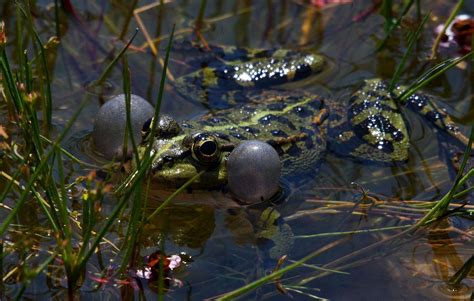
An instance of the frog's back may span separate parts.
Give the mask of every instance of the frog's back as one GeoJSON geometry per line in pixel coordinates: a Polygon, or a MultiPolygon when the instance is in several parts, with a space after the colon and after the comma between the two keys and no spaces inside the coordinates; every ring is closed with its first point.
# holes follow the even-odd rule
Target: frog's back
{"type": "Polygon", "coordinates": [[[268,91],[250,92],[248,96],[250,103],[230,109],[220,111],[214,114],[204,116],[199,120],[185,123],[181,126],[190,129],[201,129],[207,132],[211,132],[225,142],[236,144],[244,140],[256,140],[265,141],[274,146],[281,158],[283,175],[287,175],[315,170],[318,161],[326,150],[327,130],[326,120],[328,116],[328,111],[324,100],[320,97],[306,93],[269,90],[268,91]],[[261,103],[253,103],[253,99],[257,100],[261,103]]]}

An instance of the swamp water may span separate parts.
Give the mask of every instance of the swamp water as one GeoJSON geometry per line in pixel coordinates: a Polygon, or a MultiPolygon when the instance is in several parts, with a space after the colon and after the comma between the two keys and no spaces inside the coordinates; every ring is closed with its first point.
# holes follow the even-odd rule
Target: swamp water
{"type": "MultiPolygon", "coordinates": [[[[322,74],[282,87],[287,90],[302,89],[345,103],[350,95],[364,79],[376,77],[390,79],[407,46],[405,35],[418,26],[415,5],[402,23],[402,29],[395,30],[384,49],[376,52],[377,45],[384,40],[384,19],[375,6],[377,1],[359,1],[317,9],[307,1],[167,1],[162,5],[144,6],[155,2],[138,1],[135,7],[140,20],[130,14],[131,1],[91,1],[75,4],[74,9],[60,15],[61,41],[45,51],[52,81],[53,113],[52,138],[64,128],[86,96],[90,98],[62,146],[82,160],[93,163],[88,145],[82,138],[92,131],[93,120],[102,102],[112,95],[123,93],[121,62],[113,69],[103,86],[86,90],[87,83],[97,79],[138,25],[144,26],[151,39],[164,42],[150,47],[142,29],[127,51],[132,93],[154,101],[158,95],[162,62],[172,24],[176,25],[175,42],[194,40],[198,36],[210,43],[256,48],[297,47],[313,50],[326,56],[329,62],[322,74]],[[128,17],[132,17],[128,29],[122,29],[128,17]]],[[[310,179],[302,179],[303,186],[293,187],[287,201],[277,205],[281,223],[291,227],[293,244],[286,249],[288,264],[322,248],[328,249],[298,268],[244,296],[243,299],[285,299],[312,300],[316,296],[333,300],[434,300],[469,300],[474,286],[471,270],[458,291],[449,290],[446,282],[474,252],[472,218],[450,217],[428,232],[403,237],[358,253],[363,248],[397,234],[416,222],[427,211],[418,205],[426,201],[438,200],[448,191],[455,175],[436,132],[417,116],[404,110],[410,132],[410,162],[390,166],[358,162],[328,154],[321,164],[319,173],[310,179]],[[365,198],[360,187],[370,193],[365,198]],[[278,290],[282,284],[287,296],[278,290]]],[[[184,253],[193,260],[170,274],[171,282],[165,298],[174,300],[211,298],[238,288],[271,272],[279,260],[268,255],[271,244],[261,243],[255,232],[256,216],[266,208],[248,209],[240,207],[227,196],[217,192],[196,191],[191,194],[185,192],[146,224],[136,244],[134,269],[142,268],[145,257],[159,250],[169,255],[184,253]]],[[[115,273],[124,255],[121,251],[130,215],[127,205],[106,235],[99,251],[90,258],[75,296],[82,299],[157,299],[158,285],[142,279],[137,281],[115,273]]],[[[22,265],[37,266],[44,262],[58,244],[41,209],[33,199],[22,208],[4,236],[3,264],[3,297],[12,299],[26,282],[22,265]]],[[[463,62],[427,86],[425,90],[446,100],[441,104],[461,124],[472,124],[474,113],[472,106],[472,64],[463,62]]],[[[419,41],[409,58],[400,82],[410,83],[429,68],[427,59],[434,37],[434,27],[446,19],[455,1],[421,1],[422,13],[432,12],[419,41]]],[[[168,77],[160,110],[182,121],[210,112],[204,105],[181,98],[168,83],[186,72],[185,55],[171,52],[168,77]]],[[[28,281],[22,297],[34,300],[64,299],[68,296],[66,276],[61,259],[57,256],[39,276],[28,281]]],[[[35,28],[44,42],[56,34],[53,2],[37,1],[31,8],[35,28]]],[[[19,13],[13,1],[1,1],[0,16],[5,21],[9,40],[8,52],[14,66],[19,65],[15,28],[19,13]]],[[[72,185],[68,198],[71,215],[80,221],[83,214],[81,202],[82,184],[72,185]]],[[[99,230],[118,202],[109,193],[98,206],[95,229],[99,230]]],[[[65,178],[68,184],[92,170],[64,158],[65,178]]],[[[150,213],[160,205],[166,193],[152,189],[148,195],[146,209],[150,213]]],[[[13,194],[0,211],[0,219],[4,219],[16,202],[13,194]]],[[[81,243],[81,223],[72,228],[75,243],[81,243]]],[[[474,15],[474,4],[467,0],[462,12],[474,15]]],[[[443,51],[444,59],[457,53],[443,51]]],[[[3,166],[7,173],[13,173],[12,166],[3,166]]],[[[473,211],[472,202],[464,207],[473,211]]],[[[2,104],[2,116],[8,114],[2,104]]]]}

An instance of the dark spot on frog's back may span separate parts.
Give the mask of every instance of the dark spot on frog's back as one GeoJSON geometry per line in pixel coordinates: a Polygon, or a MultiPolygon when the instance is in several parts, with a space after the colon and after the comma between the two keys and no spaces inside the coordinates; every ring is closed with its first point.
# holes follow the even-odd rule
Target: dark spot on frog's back
{"type": "Polygon", "coordinates": [[[292,130],[296,130],[296,128],[292,122],[288,119],[282,116],[278,116],[273,114],[269,114],[259,119],[259,123],[263,125],[269,125],[273,122],[280,123],[286,125],[292,130]]]}
{"type": "Polygon", "coordinates": [[[368,109],[371,108],[375,108],[382,111],[389,112],[395,112],[396,110],[385,104],[380,101],[368,101],[364,102],[358,103],[353,103],[350,108],[349,112],[349,118],[353,118],[353,117],[362,113],[368,109]]]}
{"type": "Polygon", "coordinates": [[[293,112],[298,116],[303,118],[308,117],[313,115],[313,112],[310,110],[302,106],[297,106],[293,108],[292,111],[293,112]]]}
{"type": "Polygon", "coordinates": [[[241,129],[242,129],[249,133],[256,135],[260,133],[260,130],[258,128],[250,127],[244,126],[246,127],[241,127],[241,129]]]}
{"type": "Polygon", "coordinates": [[[322,144],[321,134],[319,129],[316,129],[316,133],[312,130],[305,128],[301,127],[300,130],[302,133],[306,134],[304,141],[305,142],[305,146],[307,149],[311,149],[314,145],[313,140],[315,137],[316,143],[321,144],[322,144]]]}
{"type": "Polygon", "coordinates": [[[310,65],[304,64],[300,64],[296,70],[295,75],[293,79],[293,81],[297,81],[308,77],[309,76],[313,73],[313,71],[310,65]]]}
{"type": "Polygon", "coordinates": [[[402,132],[401,131],[397,129],[398,130],[393,131],[392,134],[393,139],[398,142],[403,140],[404,136],[402,132]]]}
{"type": "Polygon", "coordinates": [[[285,138],[289,136],[283,131],[279,129],[276,130],[272,130],[271,132],[272,136],[279,137],[283,137],[285,138]]]}
{"type": "Polygon", "coordinates": [[[215,135],[215,136],[221,139],[228,141],[230,141],[230,139],[228,135],[220,132],[217,132],[213,134],[215,135]]]}
{"type": "Polygon", "coordinates": [[[206,125],[212,126],[213,125],[225,124],[229,124],[229,120],[225,118],[221,117],[209,117],[211,118],[207,118],[202,122],[206,125]]]}
{"type": "Polygon", "coordinates": [[[216,87],[219,87],[219,90],[222,94],[222,90],[226,91],[230,90],[234,90],[236,91],[241,90],[244,88],[236,82],[234,78],[235,71],[231,68],[227,66],[223,65],[225,66],[220,66],[215,68],[213,71],[214,76],[217,78],[217,83],[216,87]]]}
{"type": "Polygon", "coordinates": [[[359,97],[360,96],[354,95],[352,95],[349,99],[349,104],[351,104],[357,101],[359,97]]]}
{"type": "Polygon", "coordinates": [[[268,140],[267,143],[271,145],[277,152],[279,156],[281,156],[285,153],[284,152],[281,146],[277,141],[273,140],[268,140]]]}
{"type": "MultiPolygon", "coordinates": [[[[398,129],[386,118],[383,116],[378,115],[368,118],[353,127],[355,132],[359,137],[363,137],[366,135],[370,135],[370,129],[377,128],[379,132],[386,133],[392,137],[393,141],[401,142],[404,138],[403,133],[398,129]]],[[[375,146],[379,149],[387,153],[393,152],[394,148],[392,142],[384,139],[380,139],[375,146]]]]}
{"type": "Polygon", "coordinates": [[[287,154],[293,157],[297,157],[301,154],[302,150],[296,145],[298,144],[292,143],[291,147],[286,151],[287,154]]]}
{"type": "Polygon", "coordinates": [[[407,102],[408,107],[416,112],[417,111],[422,111],[427,104],[429,100],[429,99],[427,96],[419,94],[413,94],[413,95],[409,97],[407,102]]]}
{"type": "MultiPolygon", "coordinates": [[[[388,85],[387,81],[383,81],[379,82],[376,86],[376,88],[378,91],[382,91],[385,94],[388,89],[388,85]]],[[[397,88],[397,87],[398,86],[394,87],[397,88]]]]}
{"type": "Polygon", "coordinates": [[[313,109],[318,110],[320,110],[324,105],[324,100],[325,99],[317,97],[319,98],[315,98],[308,102],[308,106],[313,109]]]}
{"type": "Polygon", "coordinates": [[[267,58],[271,56],[271,54],[272,56],[275,50],[273,49],[264,49],[266,50],[262,50],[254,54],[254,57],[257,58],[267,58]]]}
{"type": "Polygon", "coordinates": [[[242,91],[238,91],[234,91],[234,92],[229,94],[231,95],[233,101],[240,104],[244,104],[249,102],[249,98],[247,94],[242,91]]]}
{"type": "Polygon", "coordinates": [[[246,139],[248,138],[243,135],[237,132],[233,131],[234,132],[230,132],[230,135],[240,140],[248,140],[246,139]]]}
{"type": "Polygon", "coordinates": [[[391,153],[394,151],[393,143],[389,141],[385,140],[382,140],[377,144],[377,148],[381,150],[386,153],[390,154],[391,153]]]}

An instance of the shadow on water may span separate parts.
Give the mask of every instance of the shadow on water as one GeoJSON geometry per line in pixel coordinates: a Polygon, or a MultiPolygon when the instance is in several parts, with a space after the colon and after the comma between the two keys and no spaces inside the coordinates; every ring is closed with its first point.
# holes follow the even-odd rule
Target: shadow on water
{"type": "MultiPolygon", "coordinates": [[[[428,232],[384,246],[340,264],[330,265],[337,259],[396,233],[412,224],[426,212],[426,202],[439,199],[449,189],[455,174],[452,164],[443,159],[444,145],[435,131],[413,113],[407,112],[404,116],[410,130],[409,162],[388,166],[356,162],[330,154],[326,156],[317,174],[303,180],[304,185],[293,190],[287,201],[275,205],[276,215],[267,210],[274,207],[248,208],[240,205],[227,194],[214,191],[187,191],[144,227],[132,262],[139,268],[143,259],[159,250],[167,254],[184,254],[193,258],[188,265],[172,273],[168,297],[175,299],[204,299],[233,290],[269,273],[277,266],[279,256],[287,254],[289,263],[344,236],[347,240],[281,279],[288,295],[309,300],[316,296],[337,300],[407,299],[428,300],[436,299],[469,300],[474,286],[472,270],[458,291],[450,290],[445,284],[474,252],[472,222],[462,217],[449,218],[428,232]],[[273,240],[275,231],[280,231],[291,244],[273,240]]],[[[192,39],[218,44],[257,48],[305,48],[325,54],[330,63],[322,74],[282,87],[287,90],[304,89],[347,105],[349,96],[365,78],[379,77],[390,79],[406,48],[405,35],[415,21],[415,10],[403,20],[402,30],[394,32],[385,49],[379,52],[374,51],[384,37],[384,20],[375,6],[378,1],[359,1],[317,9],[308,3],[318,1],[239,1],[207,0],[204,7],[200,1],[165,1],[139,13],[141,25],[131,13],[133,1],[115,1],[78,2],[60,14],[60,44],[51,43],[47,51],[47,62],[52,76],[53,112],[53,131],[61,131],[86,93],[92,98],[73,126],[71,140],[64,146],[84,161],[91,158],[84,150],[83,134],[91,131],[94,117],[100,105],[112,95],[122,93],[122,74],[114,70],[103,86],[87,89],[87,84],[98,78],[107,64],[120,50],[135,26],[143,26],[154,44],[150,48],[143,28],[128,52],[132,92],[149,100],[157,97],[165,45],[172,27],[176,23],[176,43],[192,39]],[[200,10],[204,14],[197,33],[194,29],[200,10]]],[[[123,282],[112,279],[121,257],[120,250],[130,212],[125,210],[87,266],[87,272],[77,295],[83,298],[157,298],[153,283],[126,276],[123,282]]],[[[38,254],[37,263],[48,256],[54,242],[41,209],[26,204],[9,233],[10,246],[5,248],[2,260],[5,291],[9,297],[15,296],[25,276],[21,274],[21,263],[38,254]]],[[[468,124],[472,123],[472,65],[450,70],[425,89],[446,99],[442,104],[456,119],[468,124]]],[[[172,81],[189,71],[189,53],[172,53],[168,79],[161,111],[180,120],[193,118],[209,112],[201,103],[185,101],[173,90],[172,81]]],[[[423,11],[431,10],[434,20],[429,21],[402,77],[402,82],[414,81],[426,68],[426,61],[434,36],[432,29],[448,16],[451,4],[433,0],[423,11]]],[[[65,298],[67,281],[58,258],[47,268],[47,272],[31,281],[23,296],[33,299],[65,298]]],[[[32,8],[36,28],[45,42],[56,33],[54,6],[50,1],[36,1],[32,8]]],[[[21,52],[14,30],[16,9],[13,0],[0,4],[0,13],[12,38],[10,53],[21,52]]],[[[288,299],[272,281],[250,295],[257,299],[288,299]]],[[[73,215],[81,216],[81,184],[71,185],[70,207],[73,215]]],[[[98,223],[103,222],[113,210],[116,200],[109,194],[98,207],[98,223]]],[[[65,165],[68,183],[92,169],[67,161],[65,165]]],[[[151,189],[145,210],[151,213],[169,193],[151,189]]],[[[474,4],[466,0],[465,13],[474,14],[474,4]]],[[[136,9],[150,4],[139,0],[136,9]]],[[[472,200],[464,209],[473,210],[472,200]]],[[[15,199],[11,199],[3,205],[11,206],[15,199]]]]}

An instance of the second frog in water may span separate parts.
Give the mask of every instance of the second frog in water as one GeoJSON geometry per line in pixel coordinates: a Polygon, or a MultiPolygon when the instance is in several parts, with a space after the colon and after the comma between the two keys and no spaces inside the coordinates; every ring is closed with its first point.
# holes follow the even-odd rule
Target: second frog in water
{"type": "Polygon", "coordinates": [[[275,87],[284,83],[302,79],[323,71],[325,67],[325,57],[308,52],[289,50],[259,50],[212,46],[208,49],[196,46],[189,46],[199,54],[192,62],[196,70],[177,79],[175,85],[179,93],[189,100],[201,102],[218,111],[195,120],[178,122],[167,116],[160,116],[155,137],[150,136],[150,121],[145,124],[143,129],[144,139],[139,149],[142,154],[147,143],[152,142],[155,156],[152,166],[153,177],[165,187],[178,187],[202,170],[207,170],[192,186],[203,188],[215,188],[225,184],[227,177],[226,159],[236,145],[245,140],[258,140],[267,142],[277,150],[281,160],[283,177],[290,179],[296,175],[317,170],[318,163],[326,151],[358,159],[382,162],[400,162],[408,159],[409,133],[401,111],[405,108],[413,111],[460,146],[468,142],[447,114],[437,108],[432,97],[423,93],[414,93],[400,109],[395,100],[406,89],[401,85],[390,92],[385,81],[378,79],[367,79],[345,104],[302,91],[283,90],[275,87]]]}

